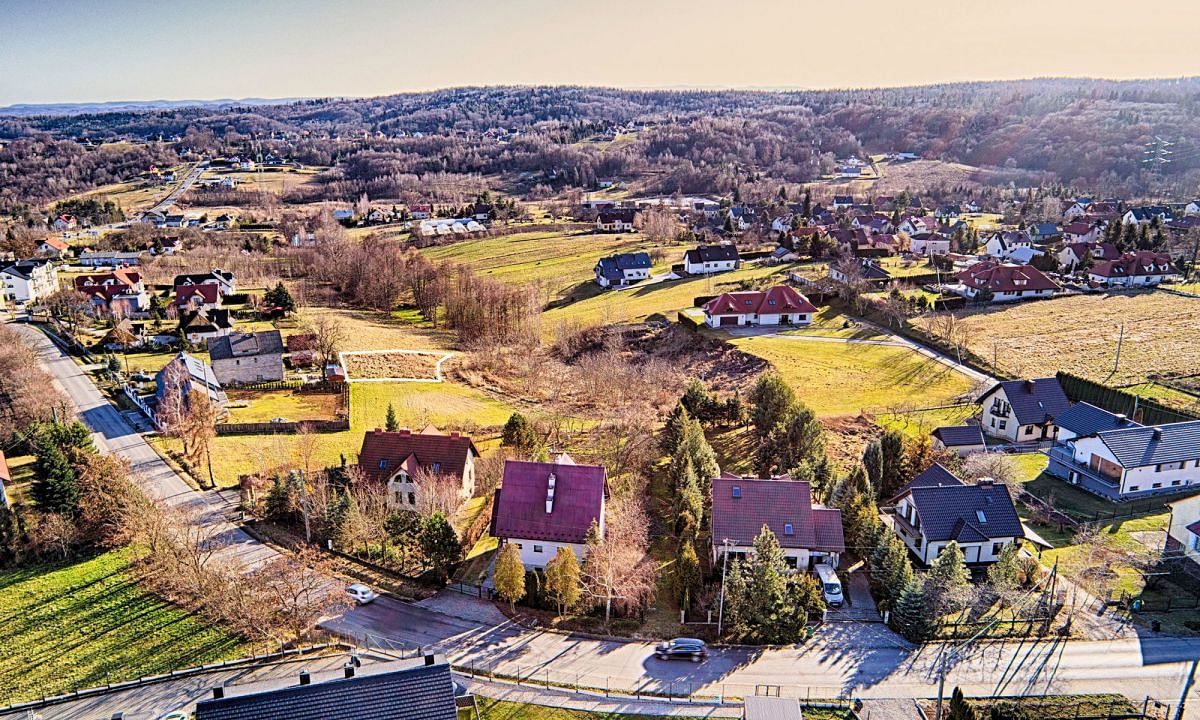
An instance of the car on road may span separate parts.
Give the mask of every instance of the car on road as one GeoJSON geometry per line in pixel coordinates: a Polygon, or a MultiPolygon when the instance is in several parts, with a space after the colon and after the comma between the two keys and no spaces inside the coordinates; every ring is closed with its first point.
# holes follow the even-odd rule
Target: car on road
{"type": "Polygon", "coordinates": [[[684,659],[699,663],[708,656],[707,646],[704,641],[692,638],[676,638],[656,645],[654,656],[661,660],[684,659]]]}
{"type": "Polygon", "coordinates": [[[282,417],[271,418],[270,423],[273,424],[282,424],[290,422],[288,418],[282,417]]]}
{"type": "Polygon", "coordinates": [[[355,583],[350,585],[346,588],[346,592],[358,605],[365,605],[374,601],[379,595],[367,586],[360,583],[355,583]]]}

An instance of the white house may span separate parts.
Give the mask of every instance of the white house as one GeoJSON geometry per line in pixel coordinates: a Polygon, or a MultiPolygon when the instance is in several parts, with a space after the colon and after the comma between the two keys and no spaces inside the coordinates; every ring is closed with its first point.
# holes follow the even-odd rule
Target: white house
{"type": "Polygon", "coordinates": [[[1171,510],[1166,551],[1166,558],[1182,561],[1181,569],[1196,577],[1200,577],[1200,494],[1194,496],[1168,503],[1171,510]]]}
{"type": "Polygon", "coordinates": [[[940,226],[935,217],[927,216],[908,216],[903,219],[896,229],[899,232],[909,235],[911,237],[923,233],[934,233],[938,232],[940,226]]]}
{"type": "Polygon", "coordinates": [[[514,544],[519,548],[521,559],[526,568],[544,569],[560,548],[570,548],[581,562],[585,559],[588,533],[594,523],[602,537],[605,529],[605,507],[607,492],[606,469],[602,466],[578,465],[563,457],[557,462],[506,461],[501,486],[497,491],[493,507],[492,535],[499,538],[501,544],[514,544]]]}
{"type": "Polygon", "coordinates": [[[816,307],[792,287],[779,284],[765,291],[742,291],[725,293],[705,303],[703,307],[707,325],[714,328],[741,326],[807,325],[811,323],[817,311],[816,307]]]}
{"type": "Polygon", "coordinates": [[[726,552],[731,560],[748,557],[754,553],[754,541],[765,525],[775,534],[789,567],[800,571],[811,570],[816,564],[825,564],[837,568],[845,548],[840,510],[813,505],[811,484],[784,476],[767,479],[746,478],[728,474],[712,480],[712,557],[715,566],[726,552]]]}
{"type": "Polygon", "coordinates": [[[1089,272],[1089,280],[1107,287],[1126,287],[1153,286],[1165,282],[1169,282],[1179,279],[1179,274],[1172,262],[1169,254],[1150,251],[1139,251],[1135,253],[1127,253],[1114,260],[1107,260],[1095,263],[1089,272]]]}
{"type": "Polygon", "coordinates": [[[1112,499],[1118,499],[1173,492],[1200,484],[1200,420],[1153,426],[1142,426],[1132,423],[1125,427],[1099,431],[1087,436],[1076,437],[1061,443],[1051,451],[1048,472],[1112,499]]]}
{"type": "Polygon", "coordinates": [[[937,449],[941,449],[955,453],[961,457],[977,452],[983,452],[987,450],[981,427],[975,424],[966,424],[968,425],[938,427],[931,432],[933,446],[937,449]]]}
{"type": "Polygon", "coordinates": [[[1085,256],[1089,256],[1094,263],[1099,261],[1116,259],[1120,254],[1113,244],[1099,242],[1083,242],[1079,243],[1068,243],[1058,252],[1057,257],[1060,266],[1068,271],[1073,271],[1083,260],[1085,256]]]}
{"type": "Polygon", "coordinates": [[[990,564],[996,561],[1006,546],[1020,543],[1025,536],[1025,531],[1006,486],[982,479],[976,484],[965,484],[940,464],[934,464],[901,490],[892,500],[894,510],[889,519],[891,528],[922,565],[930,566],[950,542],[956,542],[964,554],[965,562],[970,565],[990,564]]]}
{"type": "Polygon", "coordinates": [[[1055,376],[1035,379],[1006,381],[998,383],[983,393],[975,402],[982,407],[981,423],[984,434],[1014,442],[1038,442],[1056,437],[1055,418],[1070,407],[1070,402],[1055,376]]]}
{"type": "Polygon", "coordinates": [[[29,303],[35,303],[57,292],[59,288],[57,267],[49,260],[41,259],[27,259],[0,267],[0,281],[2,281],[3,299],[5,305],[29,303]]]}
{"type": "Polygon", "coordinates": [[[1190,201],[1185,207],[1184,214],[1188,216],[1200,215],[1200,200],[1190,201]]]}
{"type": "Polygon", "coordinates": [[[910,250],[913,254],[925,256],[935,255],[944,255],[949,253],[951,248],[951,239],[939,233],[922,232],[910,236],[910,250]]]}
{"type": "Polygon", "coordinates": [[[684,257],[684,269],[686,273],[694,275],[718,273],[736,269],[740,261],[740,257],[737,249],[733,244],[727,243],[712,245],[704,245],[688,250],[684,257]]]}
{"type": "Polygon", "coordinates": [[[630,208],[621,209],[602,210],[597,214],[596,227],[599,232],[620,233],[634,232],[637,216],[637,210],[630,208]]]}
{"type": "Polygon", "coordinates": [[[985,253],[990,257],[997,259],[1004,259],[1009,257],[1013,251],[1019,248],[1030,248],[1034,244],[1027,234],[1016,231],[1009,231],[992,234],[988,239],[984,246],[985,253]]]}
{"type": "Polygon", "coordinates": [[[648,253],[642,252],[619,254],[602,258],[598,262],[594,270],[596,282],[602,287],[623,286],[636,282],[648,279],[652,263],[648,253]]]}
{"type": "Polygon", "coordinates": [[[950,289],[970,299],[989,297],[993,303],[1052,297],[1060,287],[1057,283],[1032,266],[998,262],[993,260],[986,260],[972,265],[956,275],[960,283],[950,289]]]}
{"type": "Polygon", "coordinates": [[[426,501],[422,494],[428,491],[427,483],[450,480],[458,486],[460,499],[470,498],[475,492],[475,462],[479,454],[471,439],[457,432],[444,434],[431,426],[418,433],[405,428],[391,433],[378,428],[365,433],[359,457],[359,467],[365,477],[387,485],[389,503],[394,507],[405,507],[415,509],[426,501]]]}

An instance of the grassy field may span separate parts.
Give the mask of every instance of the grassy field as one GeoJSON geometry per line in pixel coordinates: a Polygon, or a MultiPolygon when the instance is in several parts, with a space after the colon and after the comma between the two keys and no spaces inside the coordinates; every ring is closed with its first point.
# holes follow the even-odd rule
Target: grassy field
{"type": "Polygon", "coordinates": [[[1108,383],[1122,385],[1143,382],[1151,373],[1194,373],[1200,364],[1200,325],[1194,320],[1200,312],[1200,300],[1160,292],[1131,295],[1075,296],[960,313],[972,331],[969,348],[981,357],[992,358],[994,347],[999,367],[1017,376],[1033,377],[1053,375],[1058,369],[1103,382],[1112,370],[1122,320],[1126,326],[1119,368],[1108,383]]]}
{"type": "Polygon", "coordinates": [[[297,319],[299,327],[295,330],[285,331],[284,336],[302,332],[302,326],[320,316],[333,316],[344,331],[345,339],[338,350],[343,351],[406,349],[421,350],[448,350],[454,342],[453,333],[425,322],[413,311],[398,310],[388,314],[364,310],[318,307],[314,306],[305,309],[297,319]]]}
{"type": "MultiPolygon", "coordinates": [[[[547,302],[566,295],[582,283],[590,283],[594,276],[593,269],[600,258],[619,252],[648,251],[658,247],[639,234],[598,234],[590,231],[568,232],[534,231],[508,235],[467,240],[427,248],[421,251],[433,260],[448,260],[470,266],[482,275],[513,283],[528,283],[542,288],[547,302]]],[[[680,246],[676,249],[667,249],[666,258],[655,271],[668,271],[670,264],[682,258],[684,248],[680,246]]]]}
{"type": "Polygon", "coordinates": [[[878,424],[889,430],[897,430],[911,437],[927,436],[934,428],[963,424],[977,413],[978,406],[971,404],[954,407],[893,413],[879,413],[875,419],[878,424]]]}
{"type": "Polygon", "coordinates": [[[275,418],[282,417],[293,421],[333,419],[337,410],[339,398],[336,394],[308,393],[300,393],[288,390],[257,391],[253,390],[228,390],[229,403],[227,407],[229,411],[229,422],[240,423],[268,422],[275,418]]]}
{"type": "MultiPolygon", "coordinates": [[[[654,716],[572,710],[498,700],[478,696],[480,711],[480,720],[651,720],[660,716],[654,716]]],[[[843,720],[851,716],[847,712],[818,708],[809,709],[805,708],[802,716],[808,720],[843,720]]],[[[459,720],[475,720],[473,713],[460,709],[459,720]]]]}
{"type": "Polygon", "coordinates": [[[901,405],[932,407],[950,404],[973,388],[973,383],[969,378],[941,364],[903,348],[886,346],[798,340],[783,337],[764,336],[736,339],[731,342],[742,350],[769,361],[796,391],[798,397],[806,403],[820,416],[854,415],[862,411],[886,411],[901,405]]]}
{"type": "Polygon", "coordinates": [[[113,551],[67,565],[33,567],[0,575],[0,682],[0,705],[102,684],[243,656],[245,652],[241,641],[147,592],[137,584],[128,551],[113,551]]]}

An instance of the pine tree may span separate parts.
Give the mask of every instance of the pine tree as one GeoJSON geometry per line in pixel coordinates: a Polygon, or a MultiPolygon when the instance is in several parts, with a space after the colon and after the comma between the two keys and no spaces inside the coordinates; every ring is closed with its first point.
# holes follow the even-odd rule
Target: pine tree
{"type": "Polygon", "coordinates": [[[913,580],[913,570],[906,545],[892,532],[883,532],[878,535],[877,545],[871,553],[870,560],[871,578],[881,596],[883,609],[888,609],[894,606],[900,594],[913,580]]]}
{"type": "Polygon", "coordinates": [[[696,595],[703,586],[703,578],[698,558],[693,543],[689,541],[681,542],[680,548],[676,556],[674,577],[676,593],[679,599],[680,608],[686,611],[691,605],[696,595]]]}
{"type": "Polygon", "coordinates": [[[690,420],[690,416],[682,402],[678,402],[667,417],[659,442],[660,448],[665,455],[674,455],[682,437],[685,427],[690,420]]]}
{"type": "Polygon", "coordinates": [[[794,392],[778,373],[769,370],[759,376],[749,395],[751,406],[751,422],[760,438],[766,437],[784,418],[788,409],[795,405],[796,401],[794,392]]]}
{"type": "Polygon", "coordinates": [[[896,491],[911,479],[906,460],[904,437],[899,431],[889,430],[880,437],[881,464],[880,493],[878,497],[882,500],[893,497],[896,491]]]}
{"type": "Polygon", "coordinates": [[[1001,551],[996,562],[989,566],[987,570],[988,582],[996,592],[1002,593],[1014,590],[1020,586],[1023,573],[1017,543],[1009,543],[1001,551]]]}
{"type": "Polygon", "coordinates": [[[704,486],[712,479],[718,476],[720,472],[715,453],[707,440],[700,422],[693,418],[687,418],[682,428],[682,432],[673,456],[669,470],[673,479],[680,477],[686,468],[689,464],[698,481],[704,486]]]}
{"type": "Polygon", "coordinates": [[[421,549],[427,561],[442,578],[448,577],[452,567],[458,563],[461,557],[462,549],[458,538],[452,526],[442,513],[436,512],[425,519],[420,540],[421,549]]]}
{"type": "Polygon", "coordinates": [[[868,444],[864,450],[862,458],[862,466],[866,473],[870,486],[870,491],[877,497],[882,497],[883,467],[883,452],[879,440],[874,440],[868,444]]]}
{"type": "Polygon", "coordinates": [[[978,720],[978,715],[968,702],[965,697],[962,691],[959,687],[955,687],[949,704],[949,720],[978,720]]]}
{"type": "Polygon", "coordinates": [[[507,543],[502,547],[497,559],[493,576],[493,583],[499,596],[510,603],[510,610],[515,610],[515,602],[523,598],[526,594],[525,581],[525,568],[521,560],[519,550],[515,544],[507,543]]]}
{"type": "Polygon", "coordinates": [[[926,639],[929,633],[929,626],[926,614],[927,608],[923,588],[918,580],[914,579],[901,591],[890,614],[889,621],[891,628],[912,642],[920,642],[926,639]]]}
{"type": "Polygon", "coordinates": [[[387,408],[385,422],[385,428],[387,432],[397,432],[399,429],[399,425],[394,408],[393,404],[389,401],[387,408]]]}
{"type": "Polygon", "coordinates": [[[926,579],[926,588],[931,606],[939,616],[949,611],[959,609],[965,604],[970,588],[970,575],[961,549],[956,541],[950,541],[941,551],[931,566],[926,579]]]}
{"type": "Polygon", "coordinates": [[[501,439],[501,446],[514,448],[517,452],[525,457],[535,457],[541,447],[541,442],[531,422],[520,413],[513,413],[508,420],[502,430],[501,439]]]}
{"type": "Polygon", "coordinates": [[[80,493],[77,476],[61,447],[49,442],[38,444],[35,466],[37,472],[32,487],[32,494],[40,509],[46,512],[73,515],[78,508],[80,493]]]}

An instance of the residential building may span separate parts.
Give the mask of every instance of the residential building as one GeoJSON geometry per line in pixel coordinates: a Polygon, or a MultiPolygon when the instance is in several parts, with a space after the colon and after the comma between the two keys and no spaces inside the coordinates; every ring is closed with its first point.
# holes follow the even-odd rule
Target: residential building
{"type": "Polygon", "coordinates": [[[1087,243],[1091,243],[1100,240],[1103,235],[1103,227],[1101,223],[1075,222],[1064,226],[1062,232],[1064,242],[1068,244],[1087,243]]]}
{"type": "Polygon", "coordinates": [[[644,251],[634,253],[624,253],[601,258],[594,269],[596,282],[602,287],[624,286],[648,278],[652,264],[649,254],[644,251]]]}
{"type": "Polygon", "coordinates": [[[987,435],[1007,440],[1014,443],[1037,442],[1056,438],[1055,418],[1070,408],[1070,403],[1056,377],[1042,378],[999,382],[981,395],[976,402],[982,407],[981,426],[987,435]]]}
{"type": "Polygon", "coordinates": [[[1113,244],[1101,242],[1079,242],[1065,244],[1056,256],[1060,266],[1068,271],[1072,271],[1083,262],[1085,257],[1090,257],[1093,263],[1116,259],[1121,255],[1113,244]]]}
{"type": "Polygon", "coordinates": [[[233,327],[233,321],[228,310],[222,309],[192,309],[180,311],[178,329],[186,338],[189,343],[195,345],[204,345],[209,339],[228,335],[233,327]]]}
{"type": "Polygon", "coordinates": [[[47,259],[26,259],[0,267],[0,280],[3,284],[3,305],[35,303],[57,292],[59,288],[57,267],[47,259]]]}
{"type": "Polygon", "coordinates": [[[986,451],[986,446],[981,426],[974,424],[969,424],[958,426],[945,426],[937,428],[931,432],[933,447],[953,452],[962,457],[972,453],[986,451]]]}
{"type": "Polygon", "coordinates": [[[311,673],[302,669],[293,677],[262,680],[247,685],[223,684],[214,687],[213,698],[198,700],[195,709],[195,720],[368,720],[454,720],[458,718],[455,695],[456,686],[448,663],[429,655],[421,659],[367,664],[347,663],[343,669],[324,673],[311,673]]]}
{"type": "Polygon", "coordinates": [[[1133,224],[1140,225],[1148,225],[1156,218],[1161,221],[1171,220],[1173,217],[1173,213],[1168,207],[1162,206],[1143,206],[1128,209],[1121,219],[1122,224],[1127,225],[1133,224]]]}
{"type": "Polygon", "coordinates": [[[1200,420],[1153,426],[1143,426],[1126,421],[1127,426],[1099,430],[1089,435],[1079,436],[1063,441],[1051,450],[1047,472],[1109,499],[1118,500],[1174,492],[1200,484],[1200,420]]]}
{"type": "Polygon", "coordinates": [[[1181,571],[1200,581],[1200,495],[1193,496],[1168,503],[1171,512],[1164,556],[1181,571]]]}
{"type": "Polygon", "coordinates": [[[74,279],[75,290],[88,296],[92,300],[94,314],[113,313],[124,317],[147,311],[149,307],[149,297],[139,272],[131,268],[118,268],[109,273],[78,276],[74,279]]]}
{"type": "Polygon", "coordinates": [[[215,404],[224,405],[227,401],[227,397],[219,381],[208,364],[196,357],[185,352],[180,352],[156,374],[156,396],[160,404],[167,393],[174,388],[186,400],[193,392],[204,394],[215,404]]]}
{"type": "Polygon", "coordinates": [[[45,257],[54,258],[66,257],[70,252],[70,247],[66,242],[59,238],[54,236],[47,236],[40,244],[38,248],[38,254],[45,257]]]}
{"type": "MultiPolygon", "coordinates": [[[[858,263],[862,279],[875,283],[885,283],[891,279],[890,273],[875,262],[867,258],[859,258],[858,263]]],[[[834,281],[844,283],[849,281],[847,269],[841,266],[841,263],[832,263],[829,268],[829,275],[834,281]]]]}
{"type": "Polygon", "coordinates": [[[1021,247],[1013,250],[1007,257],[1007,261],[1014,264],[1027,265],[1031,264],[1035,258],[1045,254],[1044,250],[1034,247],[1021,247]]]}
{"type": "Polygon", "coordinates": [[[501,544],[516,544],[525,567],[543,569],[560,548],[570,548],[582,563],[586,553],[586,543],[590,528],[595,524],[602,537],[604,532],[607,489],[606,469],[602,466],[577,465],[565,457],[556,462],[506,461],[501,488],[497,490],[493,506],[492,535],[499,538],[501,544]]]}
{"type": "Polygon", "coordinates": [[[715,564],[728,551],[731,559],[744,558],[754,553],[753,543],[765,525],[777,536],[788,567],[799,570],[811,570],[816,564],[827,564],[837,568],[845,548],[840,510],[813,505],[811,484],[785,476],[761,479],[724,474],[712,480],[712,556],[715,564]]]}
{"type": "Polygon", "coordinates": [[[1063,444],[1078,438],[1095,436],[1098,432],[1127,427],[1142,427],[1122,414],[1115,414],[1086,402],[1077,402],[1056,416],[1054,422],[1057,429],[1055,436],[1058,444],[1063,444]]]}
{"type": "Polygon", "coordinates": [[[1150,251],[1139,251],[1135,253],[1126,253],[1115,259],[1095,262],[1088,275],[1091,281],[1106,287],[1128,287],[1151,286],[1179,279],[1179,274],[1172,262],[1169,254],[1150,251]]]}
{"type": "Polygon", "coordinates": [[[730,242],[710,245],[702,245],[686,251],[684,258],[684,271],[689,274],[696,275],[709,274],[728,271],[737,268],[740,262],[740,256],[736,247],[730,242]]]}
{"type": "Polygon", "coordinates": [[[53,227],[55,230],[60,232],[72,230],[78,227],[78,222],[75,216],[68,214],[61,214],[54,220],[53,227]]]}
{"type": "Polygon", "coordinates": [[[189,282],[175,286],[175,297],[174,304],[180,311],[187,310],[208,310],[220,307],[222,295],[218,286],[212,283],[196,284],[189,282]]]}
{"type": "Polygon", "coordinates": [[[638,213],[636,209],[630,208],[604,210],[598,211],[596,222],[597,231],[609,233],[622,233],[633,232],[638,213]]]}
{"type": "Polygon", "coordinates": [[[232,333],[208,339],[207,346],[211,364],[216,377],[224,385],[283,380],[284,376],[283,356],[284,348],[280,330],[270,330],[250,333],[232,333]]]}
{"type": "Polygon", "coordinates": [[[141,253],[136,251],[105,251],[83,250],[77,260],[77,264],[88,267],[102,267],[115,268],[136,266],[140,264],[141,253]]]}
{"type": "Polygon", "coordinates": [[[429,204],[415,204],[410,207],[411,217],[415,220],[424,220],[432,218],[432,206],[429,204]]]}
{"type": "Polygon", "coordinates": [[[393,506],[414,509],[428,500],[422,495],[430,489],[427,484],[451,479],[459,488],[459,496],[463,499],[471,497],[475,490],[475,462],[480,454],[471,439],[457,432],[443,434],[435,428],[429,427],[419,432],[403,429],[391,433],[378,428],[365,433],[359,456],[359,467],[366,478],[386,484],[389,502],[393,506]]]}
{"type": "Polygon", "coordinates": [[[905,216],[897,227],[897,232],[901,232],[910,236],[925,233],[936,233],[940,230],[940,225],[934,216],[905,216]]]}
{"type": "Polygon", "coordinates": [[[744,701],[742,720],[802,720],[802,712],[800,700],[796,698],[762,695],[747,695],[744,701]]]}
{"type": "MultiPolygon", "coordinates": [[[[838,195],[833,197],[832,206],[835,209],[843,209],[850,208],[854,203],[853,197],[848,195],[838,195]]],[[[859,171],[857,167],[855,167],[851,175],[856,178],[859,174],[859,171]]]]}
{"type": "Polygon", "coordinates": [[[1032,244],[1041,244],[1049,242],[1057,238],[1062,234],[1055,223],[1033,223],[1026,228],[1026,234],[1032,244]]]}
{"type": "Polygon", "coordinates": [[[177,290],[182,285],[188,284],[195,285],[215,285],[223,296],[229,296],[237,293],[235,274],[219,269],[215,269],[208,273],[181,274],[174,277],[173,285],[177,290]]]}
{"type": "Polygon", "coordinates": [[[892,529],[922,565],[929,566],[952,540],[958,544],[968,565],[990,564],[996,561],[1006,546],[1020,543],[1026,535],[1007,486],[984,479],[973,485],[965,483],[939,464],[935,464],[919,475],[892,499],[893,510],[889,517],[892,529]]]}
{"type": "Polygon", "coordinates": [[[924,256],[949,254],[952,244],[951,238],[936,232],[920,232],[910,236],[909,248],[911,253],[924,256]]]}
{"type": "Polygon", "coordinates": [[[778,285],[764,291],[743,291],[724,293],[705,303],[703,307],[707,325],[714,327],[788,325],[809,325],[818,309],[803,295],[790,286],[778,285]]]}
{"type": "Polygon", "coordinates": [[[1006,231],[996,233],[990,236],[984,244],[984,251],[988,256],[998,260],[1007,259],[1017,248],[1032,248],[1033,242],[1027,234],[1017,231],[1006,231]]]}
{"type": "Polygon", "coordinates": [[[1200,200],[1195,200],[1188,203],[1185,207],[1184,211],[1185,215],[1190,216],[1200,215],[1200,200]]]}
{"type": "Polygon", "coordinates": [[[1008,302],[1051,297],[1060,289],[1060,285],[1032,266],[998,262],[993,260],[986,260],[972,265],[965,270],[958,273],[959,284],[952,289],[959,294],[972,299],[981,298],[988,298],[990,302],[1008,302]]]}

